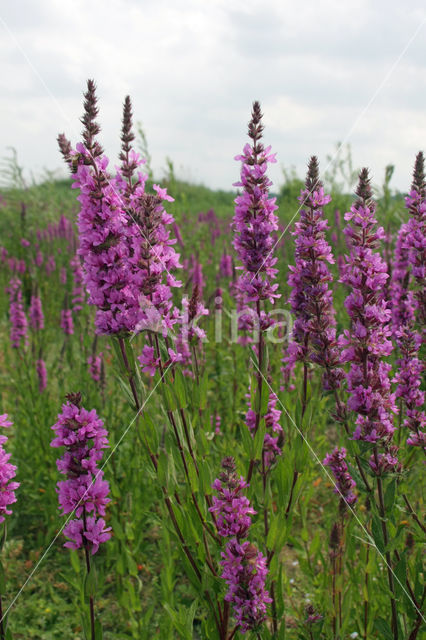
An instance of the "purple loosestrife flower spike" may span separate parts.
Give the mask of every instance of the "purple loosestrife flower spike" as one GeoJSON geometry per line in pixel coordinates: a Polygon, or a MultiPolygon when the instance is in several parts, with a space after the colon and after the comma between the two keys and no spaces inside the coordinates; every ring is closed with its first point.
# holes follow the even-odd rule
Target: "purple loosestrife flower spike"
{"type": "Polygon", "coordinates": [[[218,493],[218,497],[213,496],[213,504],[209,510],[216,514],[217,527],[219,535],[226,537],[230,537],[234,536],[240,539],[246,537],[249,528],[251,524],[251,515],[256,513],[250,505],[248,498],[242,493],[248,486],[242,476],[238,478],[235,468],[235,463],[232,457],[227,457],[222,462],[222,466],[224,470],[214,482],[212,486],[218,493]]]}
{"type": "Polygon", "coordinates": [[[228,592],[224,599],[232,604],[236,623],[241,627],[242,633],[252,630],[257,631],[266,618],[267,604],[273,602],[265,588],[265,584],[268,571],[266,559],[258,549],[248,541],[240,543],[233,537],[227,544],[225,550],[222,554],[222,559],[221,563],[223,570],[221,577],[225,580],[228,586],[228,592]]]}
{"type": "Polygon", "coordinates": [[[45,362],[43,359],[39,358],[36,363],[36,371],[39,383],[39,392],[40,394],[46,389],[47,385],[47,371],[45,362]]]}
{"type": "Polygon", "coordinates": [[[6,291],[9,295],[10,305],[9,309],[11,326],[10,333],[10,339],[13,348],[20,348],[22,341],[25,347],[28,345],[28,322],[25,313],[22,298],[21,281],[17,278],[12,278],[6,291]]]}
{"type": "Polygon", "coordinates": [[[397,360],[396,374],[394,380],[397,384],[395,395],[402,400],[406,408],[406,416],[403,425],[410,433],[407,441],[408,445],[425,447],[425,413],[421,408],[424,403],[425,394],[421,389],[422,376],[425,364],[418,357],[423,338],[415,329],[416,311],[418,312],[420,323],[424,321],[426,262],[426,185],[423,154],[419,153],[416,159],[412,188],[409,196],[406,200],[407,207],[412,216],[409,221],[401,226],[395,251],[391,291],[393,332],[401,357],[397,360]],[[415,285],[415,290],[410,290],[410,283],[415,285]]]}
{"type": "Polygon", "coordinates": [[[35,295],[31,296],[31,300],[29,312],[30,321],[30,325],[35,331],[44,329],[44,317],[42,309],[42,305],[40,297],[35,295]]]}
{"type": "Polygon", "coordinates": [[[266,578],[268,573],[266,559],[256,547],[247,540],[241,541],[247,537],[251,521],[251,516],[256,513],[252,508],[248,499],[241,492],[249,486],[242,477],[237,476],[234,459],[230,457],[225,457],[222,462],[223,471],[213,484],[213,488],[218,492],[218,496],[213,496],[213,504],[210,511],[216,514],[217,529],[220,536],[229,538],[222,556],[221,564],[224,570],[221,575],[229,588],[224,600],[232,604],[235,620],[243,633],[249,630],[257,630],[266,617],[266,606],[272,601],[265,587],[266,578]]]}
{"type": "Polygon", "coordinates": [[[418,321],[424,327],[426,324],[426,185],[424,159],[424,154],[420,151],[417,156],[414,169],[413,180],[410,193],[405,200],[407,208],[411,216],[405,228],[405,241],[403,247],[407,252],[407,256],[411,269],[412,276],[416,286],[415,294],[418,311],[418,321]]]}
{"type": "Polygon", "coordinates": [[[252,117],[247,131],[252,144],[246,144],[242,153],[234,159],[241,161],[241,179],[234,186],[243,187],[243,193],[235,199],[235,213],[233,223],[235,234],[233,245],[244,267],[237,267],[245,272],[238,278],[236,286],[241,296],[243,304],[256,303],[267,299],[272,303],[280,296],[276,292],[278,285],[273,283],[278,270],[274,267],[277,260],[273,255],[274,241],[273,233],[278,229],[278,219],[274,212],[277,208],[275,198],[270,198],[268,192],[271,183],[266,174],[268,164],[276,162],[275,155],[270,153],[270,147],[264,148],[261,141],[263,126],[261,122],[262,117],[259,102],[253,104],[252,117]]]}
{"type": "Polygon", "coordinates": [[[377,251],[379,240],[384,237],[383,227],[376,228],[375,207],[369,182],[368,169],[363,169],[360,174],[356,200],[350,211],[345,214],[345,220],[349,223],[344,230],[350,252],[342,269],[341,281],[349,287],[351,291],[344,302],[352,324],[351,331],[345,330],[339,339],[339,345],[343,348],[342,360],[350,363],[350,368],[347,378],[347,388],[350,395],[347,405],[349,409],[357,413],[354,438],[374,443],[381,441],[387,444],[391,439],[394,429],[391,413],[395,411],[394,395],[391,391],[389,375],[390,365],[382,360],[392,352],[390,321],[391,314],[384,296],[384,286],[388,277],[386,264],[377,251]]]}
{"type": "Polygon", "coordinates": [[[336,340],[335,317],[332,292],[329,286],[333,279],[328,264],[334,264],[331,248],[326,239],[328,223],[323,214],[323,207],[331,201],[331,197],[325,193],[319,174],[317,158],[313,156],[310,161],[305,186],[298,199],[301,204],[300,219],[296,224],[293,234],[295,238],[295,266],[289,266],[290,272],[288,283],[292,288],[289,300],[295,319],[287,364],[291,369],[292,361],[315,362],[324,368],[323,384],[325,389],[334,390],[338,388],[344,375],[343,370],[339,367],[340,355],[336,340]]]}
{"type": "MultiPolygon", "coordinates": [[[[7,507],[16,502],[15,490],[20,486],[20,483],[12,481],[16,474],[16,466],[11,464],[9,461],[11,454],[6,452],[3,448],[3,444],[9,439],[6,436],[0,435],[0,523],[4,522],[5,518],[4,515],[11,515],[12,511],[7,507]]],[[[2,414],[0,417],[0,428],[9,428],[13,424],[8,418],[8,414],[2,414]]]]}
{"type": "Polygon", "coordinates": [[[323,460],[323,464],[331,469],[336,483],[334,491],[338,494],[350,505],[354,504],[357,500],[357,496],[353,491],[356,485],[349,472],[345,461],[346,455],[346,449],[344,448],[339,449],[336,447],[332,453],[327,455],[323,460]]]}
{"type": "Polygon", "coordinates": [[[131,104],[129,97],[125,100],[123,113],[121,165],[113,177],[107,170],[109,161],[95,138],[100,129],[96,121],[98,111],[94,83],[90,80],[85,96],[83,141],[74,150],[62,134],[58,139],[61,152],[75,175],[74,187],[81,189],[78,199],[82,205],[78,220],[80,243],[78,252],[83,262],[84,282],[89,295],[89,303],[97,306],[96,333],[125,335],[136,330],[161,330],[164,334],[177,320],[177,314],[173,306],[171,288],[181,285],[170,272],[180,267],[179,256],[173,249],[174,241],[167,226],[173,224],[173,217],[164,210],[163,201],[173,201],[165,190],[154,184],[155,195],[146,193],[145,188],[147,176],[138,170],[144,162],[130,146],[133,140],[131,104]]]}
{"type": "Polygon", "coordinates": [[[52,427],[56,435],[51,443],[51,447],[66,447],[63,456],[57,460],[58,471],[66,476],[66,480],[58,482],[57,489],[59,502],[64,514],[75,513],[76,519],[70,521],[64,529],[65,536],[71,539],[64,545],[75,550],[89,544],[92,554],[96,553],[100,543],[110,539],[110,528],[106,528],[104,519],[106,506],[110,500],[108,499],[109,487],[108,482],[103,479],[103,473],[97,466],[103,455],[103,449],[108,448],[107,432],[94,410],[88,411],[81,406],[81,394],[69,394],[67,403],[62,406],[62,413],[58,415],[58,420],[52,427]]]}
{"type": "Polygon", "coordinates": [[[60,325],[63,331],[67,335],[74,335],[74,328],[72,315],[72,311],[69,309],[62,309],[61,312],[61,321],[60,325]]]}

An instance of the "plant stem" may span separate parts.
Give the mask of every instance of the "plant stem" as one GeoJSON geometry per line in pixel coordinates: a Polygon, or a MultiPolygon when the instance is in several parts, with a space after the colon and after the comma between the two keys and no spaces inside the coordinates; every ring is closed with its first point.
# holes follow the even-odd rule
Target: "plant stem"
{"type": "Polygon", "coordinates": [[[3,618],[2,597],[0,593],[0,638],[1,640],[5,640],[5,633],[3,619],[3,618]]]}
{"type": "MultiPolygon", "coordinates": [[[[396,604],[395,588],[391,561],[391,557],[389,551],[385,551],[385,556],[387,568],[389,587],[392,595],[390,599],[392,620],[392,631],[394,640],[398,640],[398,628],[396,604]]],[[[383,537],[385,548],[388,546],[388,533],[386,523],[386,515],[384,501],[382,481],[381,477],[377,475],[377,483],[379,503],[379,510],[383,537]]],[[[374,455],[376,466],[376,468],[379,468],[379,463],[377,445],[374,448],[374,455]]]]}
{"type": "MultiPolygon", "coordinates": [[[[91,636],[91,640],[95,640],[95,628],[94,605],[94,599],[92,594],[90,594],[89,599],[90,614],[91,636]]],[[[85,554],[85,558],[86,564],[87,574],[90,574],[91,570],[89,548],[88,541],[83,534],[83,543],[85,554]]],[[[83,507],[83,521],[84,531],[88,530],[87,529],[86,522],[86,513],[83,507]]]]}

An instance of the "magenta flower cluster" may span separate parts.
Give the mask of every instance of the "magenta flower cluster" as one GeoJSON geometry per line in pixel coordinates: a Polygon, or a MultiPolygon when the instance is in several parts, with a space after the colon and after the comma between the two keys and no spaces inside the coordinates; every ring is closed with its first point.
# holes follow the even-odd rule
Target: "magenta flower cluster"
{"type": "Polygon", "coordinates": [[[299,360],[304,362],[313,361],[324,368],[323,383],[325,389],[333,390],[339,387],[344,374],[342,369],[338,366],[340,362],[340,352],[337,346],[335,313],[332,292],[328,285],[334,280],[327,264],[335,264],[331,248],[324,235],[329,224],[323,215],[323,207],[331,201],[331,197],[325,193],[319,175],[317,158],[313,156],[310,161],[305,186],[301,191],[299,201],[301,205],[300,220],[296,223],[293,235],[295,239],[295,265],[289,267],[288,283],[292,289],[289,300],[295,319],[288,351],[288,366],[299,360]]]}
{"type": "Polygon", "coordinates": [[[270,153],[270,147],[265,148],[261,142],[263,127],[261,120],[262,116],[259,103],[255,102],[253,106],[252,118],[249,124],[248,134],[253,143],[246,143],[242,155],[235,156],[241,163],[241,179],[235,185],[243,188],[243,193],[236,198],[233,225],[235,232],[233,245],[243,266],[236,268],[243,271],[236,284],[243,305],[268,300],[272,303],[280,296],[276,292],[278,284],[272,282],[276,279],[277,270],[274,266],[277,260],[272,253],[275,245],[274,233],[278,228],[278,219],[274,212],[277,208],[275,198],[269,197],[269,188],[272,184],[267,175],[268,164],[276,162],[275,155],[270,153]]]}
{"type": "Polygon", "coordinates": [[[376,228],[375,205],[372,196],[367,169],[362,169],[357,192],[358,197],[350,211],[345,214],[345,220],[349,223],[344,230],[350,252],[342,269],[341,281],[351,289],[345,301],[345,306],[351,319],[351,330],[345,330],[338,340],[342,350],[342,360],[350,363],[350,369],[347,376],[347,389],[350,395],[347,405],[349,409],[357,413],[354,438],[375,443],[379,441],[387,443],[395,432],[391,413],[395,411],[395,399],[391,389],[389,374],[392,367],[382,359],[390,354],[393,348],[391,340],[391,313],[384,296],[385,285],[388,278],[386,263],[377,251],[378,241],[385,236],[382,227],[376,228]]]}
{"type": "Polygon", "coordinates": [[[59,501],[63,514],[71,514],[75,512],[76,518],[68,522],[63,533],[71,540],[66,542],[65,546],[74,549],[88,546],[93,554],[97,552],[99,545],[111,537],[110,529],[105,526],[105,508],[108,503],[109,483],[103,479],[103,472],[97,468],[104,449],[108,447],[107,432],[103,425],[103,421],[98,417],[95,410],[88,411],[82,407],[80,394],[69,394],[67,403],[63,405],[57,421],[52,427],[56,435],[51,443],[51,447],[65,447],[65,452],[57,461],[58,470],[66,476],[66,480],[58,482],[57,492],[59,501]]]}
{"type": "MultiPolygon", "coordinates": [[[[266,470],[274,463],[277,457],[281,455],[282,451],[281,447],[279,443],[283,436],[283,431],[280,422],[282,412],[276,408],[279,399],[275,393],[270,393],[269,395],[267,412],[264,417],[267,429],[265,434],[263,446],[263,457],[266,470]]],[[[245,421],[251,433],[253,438],[256,431],[257,417],[256,413],[250,405],[245,417],[245,421]]],[[[251,399],[249,393],[247,398],[251,399]]]]}
{"type": "Polygon", "coordinates": [[[225,600],[232,604],[236,623],[244,634],[249,630],[256,630],[266,618],[266,606],[272,601],[265,586],[268,571],[266,559],[258,549],[247,540],[242,540],[247,537],[251,521],[251,517],[255,512],[243,492],[248,486],[242,477],[237,477],[234,459],[229,456],[222,461],[223,471],[215,481],[213,487],[219,495],[213,497],[213,505],[209,510],[216,514],[217,529],[220,536],[229,538],[222,556],[221,564],[223,568],[221,576],[227,583],[228,589],[225,600]]]}
{"type": "Polygon", "coordinates": [[[13,348],[19,348],[28,344],[28,321],[25,313],[22,296],[22,282],[17,278],[12,278],[10,281],[6,291],[9,295],[10,333],[11,344],[13,348]]]}
{"type": "Polygon", "coordinates": [[[171,288],[181,285],[172,275],[171,271],[180,266],[178,254],[173,249],[174,242],[167,227],[173,223],[173,217],[164,211],[163,202],[172,200],[165,190],[154,184],[155,195],[147,193],[145,187],[147,175],[137,170],[144,162],[132,149],[130,144],[134,137],[131,131],[131,110],[130,99],[126,98],[123,117],[121,165],[114,176],[107,171],[109,161],[95,138],[100,129],[96,122],[97,110],[94,82],[89,81],[85,101],[83,142],[73,148],[63,135],[59,136],[60,149],[75,175],[74,187],[80,189],[79,199],[81,208],[78,219],[80,246],[78,253],[83,260],[84,282],[89,295],[89,303],[97,306],[96,327],[98,333],[111,334],[128,333],[137,330],[150,329],[150,311],[153,307],[161,316],[161,327],[164,332],[173,325],[176,319],[171,299],[171,288]]]}
{"type": "Polygon", "coordinates": [[[424,328],[425,312],[426,268],[426,184],[423,153],[419,153],[416,160],[411,191],[406,200],[406,206],[411,215],[410,220],[402,225],[398,235],[393,264],[391,295],[393,328],[394,335],[400,354],[397,364],[394,380],[397,384],[395,395],[403,401],[406,409],[405,419],[403,425],[409,432],[407,443],[413,446],[425,447],[426,441],[426,417],[423,408],[425,395],[421,388],[424,363],[419,357],[419,352],[422,342],[422,336],[416,329],[416,314],[420,325],[424,328]]]}
{"type": "MultiPolygon", "coordinates": [[[[17,467],[9,462],[11,455],[4,450],[3,446],[8,439],[6,436],[0,435],[0,523],[4,522],[5,519],[4,515],[11,515],[12,511],[7,507],[16,502],[16,498],[15,491],[21,484],[12,480],[16,475],[16,469],[17,467]]],[[[8,414],[0,414],[0,427],[5,428],[11,427],[13,423],[8,418],[8,414]]]]}
{"type": "Polygon", "coordinates": [[[338,494],[350,505],[354,504],[357,500],[357,496],[353,491],[356,485],[350,474],[345,460],[346,456],[346,450],[343,446],[340,450],[337,446],[333,451],[324,458],[323,463],[324,465],[329,467],[334,477],[335,483],[335,487],[334,491],[338,494]]]}

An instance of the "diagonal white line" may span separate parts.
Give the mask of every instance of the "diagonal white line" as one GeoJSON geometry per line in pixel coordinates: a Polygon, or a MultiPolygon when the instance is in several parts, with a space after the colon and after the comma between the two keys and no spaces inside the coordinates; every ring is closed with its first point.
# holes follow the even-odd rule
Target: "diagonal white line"
{"type": "MultiPolygon", "coordinates": [[[[334,154],[329,160],[323,172],[325,172],[330,166],[350,137],[358,124],[367,112],[387,81],[393,73],[410,46],[426,22],[426,18],[421,22],[417,27],[400,53],[397,57],[365,106],[358,115],[334,154]]],[[[304,205],[307,199],[313,192],[317,184],[317,182],[309,192],[280,235],[268,253],[263,260],[261,265],[252,278],[251,282],[256,278],[266,261],[271,255],[281,240],[304,205]]]]}
{"type": "Polygon", "coordinates": [[[12,600],[0,620],[3,621],[12,607],[13,607],[17,600],[40,566],[65,527],[73,516],[75,511],[82,502],[88,491],[103,470],[131,427],[143,410],[158,386],[163,380],[165,375],[173,363],[170,363],[166,369],[164,370],[162,375],[148,395],[146,399],[133,418],[110,453],[93,479],[91,483],[82,496],[72,512],[68,516],[58,532],[51,541],[17,593],[12,600]]]}
{"type": "MultiPolygon", "coordinates": [[[[294,420],[280,400],[278,394],[276,394],[266,378],[261,371],[252,357],[250,357],[251,361],[266,384],[272,393],[274,393],[279,403],[303,440],[305,442],[316,461],[322,468],[325,473],[332,484],[343,499],[344,497],[331,474],[322,462],[294,420]]],[[[387,562],[385,557],[378,548],[375,543],[374,540],[364,525],[351,505],[346,503],[348,508],[367,537],[368,543],[373,546],[392,574],[410,601],[417,612],[422,618],[425,623],[426,621],[422,613],[415,603],[406,589],[387,562]]]]}
{"type": "Polygon", "coordinates": [[[40,82],[48,95],[54,103],[60,113],[64,119],[68,121],[73,128],[74,129],[71,118],[66,114],[61,105],[46,83],[36,67],[26,53],[24,49],[16,37],[2,17],[0,15],[0,22],[3,27],[18,49],[32,71],[37,78],[40,82]]]}
{"type": "MultiPolygon", "coordinates": [[[[73,124],[73,120],[66,114],[61,105],[54,95],[33,63],[16,37],[2,17],[0,15],[0,22],[5,30],[13,41],[30,68],[42,85],[48,95],[54,103],[60,113],[63,117],[70,125],[75,136],[78,137],[75,132],[75,128],[73,124]]],[[[138,223],[129,211],[126,208],[126,213],[132,218],[133,222],[137,225],[141,235],[149,245],[152,250],[153,248],[151,244],[144,234],[138,223]]],[[[164,262],[161,258],[157,258],[169,276],[172,277],[164,262]]],[[[119,196],[114,186],[108,181],[109,185],[117,196],[119,196]]]]}

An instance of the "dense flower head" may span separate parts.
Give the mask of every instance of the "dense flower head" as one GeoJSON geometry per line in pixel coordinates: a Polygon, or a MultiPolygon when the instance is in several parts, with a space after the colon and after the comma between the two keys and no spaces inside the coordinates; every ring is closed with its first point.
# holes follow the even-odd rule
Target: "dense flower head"
{"type": "Polygon", "coordinates": [[[60,473],[65,475],[66,479],[58,482],[57,489],[59,501],[63,514],[69,514],[75,512],[77,519],[68,523],[66,530],[74,540],[72,548],[77,548],[91,539],[84,531],[94,536],[93,540],[92,553],[97,551],[98,546],[97,542],[102,541],[105,535],[110,536],[104,528],[105,523],[102,519],[95,521],[98,515],[105,516],[105,508],[108,503],[109,483],[103,479],[103,473],[97,466],[103,455],[103,449],[108,448],[107,432],[103,425],[103,421],[98,417],[95,410],[88,411],[81,406],[81,394],[69,394],[67,403],[63,405],[57,421],[52,427],[56,436],[51,443],[51,447],[65,447],[65,452],[57,461],[57,466],[60,473]],[[93,520],[90,531],[84,525],[87,513],[92,516],[93,520]],[[95,537],[97,531],[102,539],[95,537]],[[83,532],[84,539],[78,534],[83,532]]]}
{"type": "Polygon", "coordinates": [[[424,155],[420,151],[416,158],[413,176],[413,180],[410,193],[405,200],[406,205],[411,217],[404,227],[402,248],[406,253],[406,258],[408,262],[415,287],[416,306],[418,310],[418,320],[423,326],[426,322],[426,182],[424,160],[424,155]]]}
{"type": "Polygon", "coordinates": [[[89,372],[91,377],[95,382],[99,382],[101,379],[102,360],[103,354],[101,351],[99,354],[94,354],[88,357],[87,362],[89,366],[89,372]]]}
{"type": "Polygon", "coordinates": [[[143,324],[146,320],[146,309],[153,305],[160,314],[166,331],[175,321],[172,311],[171,288],[181,285],[172,275],[171,271],[179,267],[179,256],[173,249],[174,242],[167,227],[173,223],[173,217],[164,210],[163,202],[174,200],[158,185],[153,186],[154,194],[147,193],[145,188],[147,176],[139,170],[144,161],[131,147],[132,140],[130,100],[126,98],[123,117],[121,165],[113,176],[108,171],[109,161],[95,138],[100,129],[96,122],[97,110],[94,82],[89,81],[85,104],[83,143],[78,143],[74,150],[63,134],[58,138],[61,151],[75,176],[74,187],[81,189],[79,199],[81,206],[78,221],[80,244],[78,252],[83,261],[84,282],[89,295],[89,303],[97,306],[96,327],[98,333],[112,334],[127,333],[144,329],[143,324]]]}
{"type": "Polygon", "coordinates": [[[70,309],[62,309],[61,312],[61,318],[60,325],[65,335],[74,335],[74,325],[73,321],[72,312],[70,309]]]}
{"type": "Polygon", "coordinates": [[[292,289],[289,300],[295,319],[287,357],[287,367],[297,360],[314,362],[325,368],[323,379],[324,388],[332,390],[338,388],[343,377],[343,370],[339,367],[340,355],[336,340],[335,317],[332,292],[329,286],[333,279],[328,265],[334,263],[331,248],[326,239],[326,232],[328,228],[328,222],[323,216],[323,207],[331,201],[331,197],[325,193],[319,175],[317,158],[313,156],[310,161],[305,186],[301,191],[299,200],[301,204],[300,219],[296,224],[293,233],[295,240],[295,265],[289,267],[288,283],[292,289]]]}
{"type": "MultiPolygon", "coordinates": [[[[5,520],[5,515],[11,515],[12,511],[7,507],[16,502],[16,497],[15,492],[20,483],[13,481],[13,479],[16,475],[16,469],[17,467],[9,462],[11,454],[6,452],[3,448],[3,444],[9,439],[6,436],[0,435],[0,524],[5,520]]],[[[8,418],[8,414],[0,414],[0,428],[9,428],[13,424],[8,418]]]]}
{"type": "Polygon", "coordinates": [[[378,475],[381,475],[385,473],[393,473],[402,471],[402,466],[397,457],[398,447],[394,446],[390,446],[388,451],[384,453],[379,453],[376,455],[372,455],[369,461],[369,464],[374,473],[378,475]]]}
{"type": "Polygon", "coordinates": [[[350,474],[345,460],[346,456],[346,450],[343,446],[340,450],[337,446],[333,451],[324,458],[323,463],[324,465],[329,467],[334,477],[336,485],[335,486],[334,492],[338,494],[350,505],[354,504],[357,500],[357,496],[353,491],[356,485],[350,474]]]}
{"type": "Polygon", "coordinates": [[[40,330],[44,328],[44,317],[42,309],[42,305],[41,300],[39,296],[33,295],[31,298],[29,313],[30,322],[30,326],[35,330],[40,330]]]}
{"type": "Polygon", "coordinates": [[[76,550],[84,546],[84,538],[90,544],[92,556],[98,551],[100,544],[110,539],[110,535],[111,527],[106,527],[104,518],[97,519],[93,516],[86,517],[86,526],[85,528],[83,520],[72,520],[64,527],[64,534],[69,540],[64,545],[65,547],[76,550]]]}
{"type": "MultiPolygon", "coordinates": [[[[283,435],[283,430],[280,424],[281,412],[276,406],[278,401],[278,396],[274,393],[269,394],[267,411],[263,418],[265,421],[267,430],[264,437],[263,452],[265,467],[269,468],[282,453],[281,447],[283,435]]],[[[257,423],[260,418],[251,406],[250,394],[247,394],[249,408],[245,417],[245,421],[253,438],[255,436],[257,423]]]]}
{"type": "Polygon", "coordinates": [[[393,348],[391,337],[391,313],[385,298],[384,286],[388,277],[386,263],[376,250],[384,232],[382,228],[378,228],[367,169],[363,169],[360,174],[356,200],[350,211],[345,214],[345,219],[349,224],[344,229],[350,253],[342,268],[340,281],[349,286],[351,291],[345,301],[345,307],[351,319],[351,331],[346,331],[339,337],[339,345],[342,349],[342,360],[350,363],[350,369],[347,375],[347,389],[350,394],[347,407],[357,413],[354,439],[361,439],[374,443],[380,440],[387,441],[392,437],[394,429],[391,413],[395,411],[395,398],[390,385],[390,366],[382,360],[391,353],[393,348]]]}
{"type": "Polygon", "coordinates": [[[47,383],[47,372],[46,365],[45,361],[41,358],[39,358],[36,363],[36,371],[38,379],[39,387],[39,393],[41,393],[46,389],[47,383]]]}
{"type": "Polygon", "coordinates": [[[236,160],[241,161],[241,179],[234,186],[243,187],[243,193],[235,199],[235,214],[233,224],[235,234],[233,245],[242,264],[245,272],[238,278],[237,287],[248,303],[269,299],[273,303],[279,296],[276,292],[278,285],[271,282],[276,278],[277,270],[274,266],[277,260],[272,254],[275,244],[274,233],[278,228],[278,219],[274,212],[277,208],[274,198],[270,198],[268,192],[271,183],[266,174],[269,163],[276,162],[275,155],[270,153],[270,147],[265,148],[261,142],[263,127],[261,123],[262,116],[259,103],[255,102],[253,106],[252,118],[249,124],[249,133],[252,143],[246,144],[241,155],[236,156],[236,160]]]}
{"type": "Polygon", "coordinates": [[[422,336],[416,329],[416,314],[423,332],[426,318],[425,299],[426,281],[426,185],[423,154],[419,153],[416,159],[411,192],[406,199],[406,205],[411,217],[408,222],[402,225],[398,236],[393,265],[391,294],[393,333],[399,351],[400,357],[397,362],[394,380],[397,384],[395,394],[405,405],[406,413],[403,425],[410,433],[406,444],[424,447],[425,412],[421,408],[424,403],[424,393],[421,389],[422,376],[424,369],[424,363],[419,357],[419,352],[422,342],[422,336]]]}
{"type": "Polygon", "coordinates": [[[24,309],[22,294],[22,282],[17,278],[12,278],[10,281],[6,291],[9,295],[9,300],[10,304],[9,309],[11,327],[10,328],[10,337],[12,348],[19,348],[28,344],[28,321],[24,309]]]}
{"type": "Polygon", "coordinates": [[[221,576],[227,583],[229,589],[224,599],[232,604],[236,623],[241,629],[242,633],[252,630],[257,630],[265,619],[267,605],[272,601],[265,587],[266,578],[268,573],[266,559],[258,549],[248,541],[240,543],[237,539],[233,538],[228,542],[222,555],[221,563],[223,570],[221,576]]]}
{"type": "Polygon", "coordinates": [[[71,302],[72,310],[75,313],[81,310],[85,301],[85,293],[84,289],[83,284],[84,277],[79,256],[75,255],[70,261],[70,265],[72,270],[73,276],[73,281],[72,298],[71,302]]]}
{"type": "Polygon", "coordinates": [[[213,496],[213,505],[208,509],[216,515],[217,529],[220,536],[227,537],[245,538],[251,523],[251,515],[256,513],[251,506],[250,502],[243,492],[248,486],[242,477],[237,477],[234,459],[229,457],[222,460],[222,466],[224,470],[214,482],[212,486],[217,492],[219,496],[213,496]]]}

